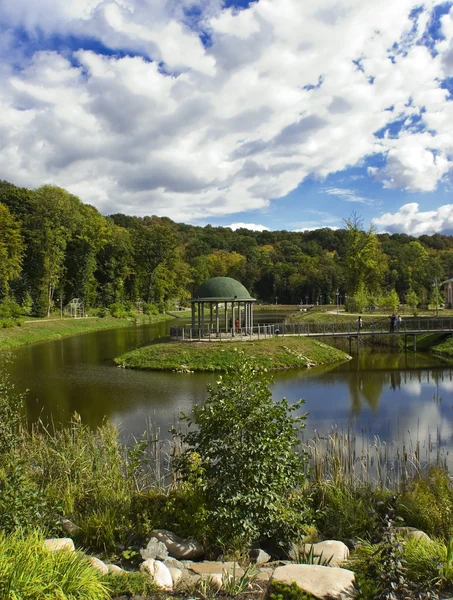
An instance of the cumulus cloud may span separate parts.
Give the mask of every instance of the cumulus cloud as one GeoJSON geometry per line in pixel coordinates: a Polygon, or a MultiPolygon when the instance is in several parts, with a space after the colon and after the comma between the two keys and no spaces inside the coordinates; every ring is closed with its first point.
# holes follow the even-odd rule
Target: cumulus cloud
{"type": "Polygon", "coordinates": [[[244,228],[253,231],[257,231],[259,232],[263,231],[267,231],[271,230],[267,227],[262,225],[251,223],[241,223],[239,222],[226,226],[232,229],[234,231],[238,229],[244,228]]]}
{"type": "Polygon", "coordinates": [[[419,204],[414,202],[403,205],[396,213],[386,213],[379,217],[372,220],[374,224],[381,227],[386,231],[391,233],[402,232],[411,235],[417,236],[425,234],[429,235],[437,233],[453,235],[453,204],[444,205],[434,210],[428,211],[420,211],[419,204]]]}
{"type": "MultiPolygon", "coordinates": [[[[18,0],[0,3],[0,55],[0,144],[2,155],[1,178],[32,187],[49,182],[62,185],[103,211],[166,215],[179,220],[201,219],[264,208],[274,199],[285,196],[310,175],[320,179],[354,165],[375,154],[383,159],[370,173],[386,187],[431,191],[449,174],[453,153],[453,103],[441,83],[453,73],[453,9],[440,23],[442,39],[434,40],[435,52],[423,42],[430,19],[441,0],[361,0],[321,0],[311,3],[298,0],[259,0],[245,10],[224,7],[223,0],[72,0],[18,0]],[[30,47],[18,43],[17,30],[34,40],[30,47]],[[395,121],[402,122],[397,135],[392,134],[395,121]],[[98,43],[87,47],[87,38],[98,43]],[[54,39],[64,40],[55,47],[54,39]]],[[[371,203],[369,199],[349,189],[327,188],[326,193],[348,202],[371,203]]]]}

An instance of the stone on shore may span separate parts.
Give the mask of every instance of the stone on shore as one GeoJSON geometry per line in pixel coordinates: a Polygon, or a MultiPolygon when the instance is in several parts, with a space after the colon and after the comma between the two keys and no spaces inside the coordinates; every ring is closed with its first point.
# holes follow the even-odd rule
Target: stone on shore
{"type": "Polygon", "coordinates": [[[413,527],[403,526],[396,528],[398,533],[409,539],[414,538],[425,541],[432,541],[430,537],[424,532],[413,527]]]}
{"type": "Polygon", "coordinates": [[[342,565],[349,557],[349,549],[343,542],[334,540],[328,540],[317,543],[311,544],[308,543],[299,545],[293,544],[290,554],[293,559],[296,561],[301,554],[309,555],[312,549],[315,559],[320,561],[319,564],[323,566],[337,567],[342,565]]]}
{"type": "Polygon", "coordinates": [[[152,537],[155,538],[164,544],[167,550],[169,555],[179,560],[196,560],[202,558],[204,554],[203,546],[193,538],[184,539],[167,530],[156,530],[152,532],[152,537]]]}
{"type": "Polygon", "coordinates": [[[173,586],[174,587],[176,587],[181,579],[183,575],[183,571],[180,569],[173,567],[168,567],[172,578],[173,586]]]}
{"type": "Polygon", "coordinates": [[[264,564],[270,561],[271,557],[268,553],[261,549],[252,549],[249,553],[251,560],[254,561],[256,565],[264,564]]]}
{"type": "Polygon", "coordinates": [[[140,553],[144,561],[150,559],[154,559],[158,560],[163,561],[168,557],[168,551],[166,545],[155,537],[151,537],[145,549],[140,549],[140,553]]]}
{"type": "Polygon", "coordinates": [[[116,575],[121,575],[126,573],[126,571],[120,567],[116,565],[112,564],[107,564],[108,572],[109,574],[116,575]]]}
{"type": "Polygon", "coordinates": [[[73,540],[70,538],[51,538],[44,541],[44,547],[52,552],[57,551],[67,551],[74,552],[75,548],[73,540]]]}
{"type": "Polygon", "coordinates": [[[243,576],[244,570],[235,562],[207,561],[204,562],[192,564],[190,568],[192,571],[200,575],[221,574],[226,573],[230,575],[235,575],[239,577],[243,576]]]}
{"type": "Polygon", "coordinates": [[[157,586],[167,591],[173,591],[173,581],[172,576],[170,571],[163,562],[153,559],[148,559],[140,565],[140,570],[144,573],[149,575],[157,586]]]}
{"type": "Polygon", "coordinates": [[[95,557],[89,556],[86,557],[86,558],[93,568],[98,571],[101,575],[106,575],[109,573],[109,569],[107,565],[101,560],[95,557]]]}
{"type": "Polygon", "coordinates": [[[266,597],[269,598],[272,591],[273,582],[280,582],[289,585],[295,583],[301,590],[311,594],[320,600],[351,600],[354,596],[354,589],[353,585],[354,577],[354,573],[349,570],[336,567],[328,567],[315,565],[289,564],[275,569],[267,591],[266,597]]]}

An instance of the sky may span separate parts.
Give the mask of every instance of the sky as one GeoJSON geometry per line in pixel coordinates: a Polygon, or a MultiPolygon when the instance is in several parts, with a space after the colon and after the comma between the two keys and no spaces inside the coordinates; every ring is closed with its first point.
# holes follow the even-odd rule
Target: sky
{"type": "Polygon", "coordinates": [[[104,213],[167,216],[179,222],[263,229],[300,231],[322,227],[340,228],[353,211],[378,230],[416,235],[453,232],[453,2],[402,0],[257,0],[14,0],[0,0],[0,178],[31,189],[50,182],[65,188],[104,213]]]}

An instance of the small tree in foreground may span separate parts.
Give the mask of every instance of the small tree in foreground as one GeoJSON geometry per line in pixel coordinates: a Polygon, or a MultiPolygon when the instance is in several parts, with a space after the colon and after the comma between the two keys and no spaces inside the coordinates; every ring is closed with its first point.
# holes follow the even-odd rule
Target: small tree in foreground
{"type": "Polygon", "coordinates": [[[183,479],[194,482],[193,464],[197,464],[198,483],[205,498],[210,522],[217,542],[231,549],[242,549],[255,540],[288,538],[296,536],[307,515],[306,503],[299,492],[304,479],[303,471],[306,457],[299,447],[299,437],[306,415],[294,415],[304,401],[291,405],[284,399],[274,402],[269,387],[270,379],[245,357],[244,352],[238,352],[238,359],[225,376],[219,378],[216,387],[208,386],[209,397],[203,406],[195,406],[192,419],[183,415],[189,426],[189,432],[181,435],[185,450],[179,464],[183,479]]]}

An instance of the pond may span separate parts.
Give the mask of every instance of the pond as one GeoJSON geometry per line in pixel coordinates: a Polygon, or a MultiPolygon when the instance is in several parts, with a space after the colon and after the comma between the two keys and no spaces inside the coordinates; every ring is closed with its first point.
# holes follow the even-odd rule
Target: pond
{"type": "MultiPolygon", "coordinates": [[[[166,337],[172,321],[152,325],[106,330],[51,342],[45,342],[19,348],[12,352],[12,360],[7,369],[18,390],[28,389],[28,416],[30,422],[42,419],[56,424],[68,422],[75,411],[81,415],[83,421],[93,427],[100,425],[106,417],[126,434],[140,435],[150,422],[159,428],[164,438],[182,410],[189,414],[194,403],[202,403],[206,396],[206,384],[215,381],[215,374],[185,374],[131,371],[115,367],[111,359],[128,350],[166,337]]],[[[439,445],[446,454],[453,446],[453,369],[427,354],[399,353],[373,350],[363,350],[350,361],[333,367],[276,373],[273,393],[275,398],[286,397],[291,403],[305,397],[304,411],[309,413],[306,423],[306,436],[316,433],[323,435],[336,428],[342,431],[354,430],[359,438],[369,442],[377,436],[384,442],[405,441],[435,452],[439,445]]],[[[259,316],[269,322],[269,314],[259,316]]]]}

